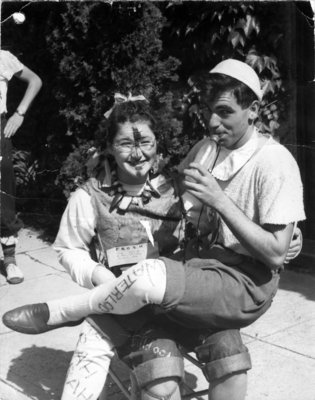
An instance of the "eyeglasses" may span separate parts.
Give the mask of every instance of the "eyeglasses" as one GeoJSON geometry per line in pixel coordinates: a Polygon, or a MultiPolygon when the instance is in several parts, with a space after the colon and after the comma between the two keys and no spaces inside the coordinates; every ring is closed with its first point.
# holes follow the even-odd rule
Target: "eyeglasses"
{"type": "Polygon", "coordinates": [[[135,142],[133,142],[118,144],[114,144],[113,147],[118,151],[122,153],[127,153],[127,154],[131,153],[134,149],[139,148],[142,152],[146,152],[149,151],[155,146],[156,142],[155,140],[145,140],[134,143],[135,142]]]}

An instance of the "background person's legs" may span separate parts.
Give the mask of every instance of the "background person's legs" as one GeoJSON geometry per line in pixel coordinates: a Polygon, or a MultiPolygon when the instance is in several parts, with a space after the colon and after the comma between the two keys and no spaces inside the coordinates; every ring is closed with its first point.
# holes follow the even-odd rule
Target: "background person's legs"
{"type": "Polygon", "coordinates": [[[4,258],[4,268],[6,273],[7,281],[10,283],[16,284],[23,281],[23,274],[19,267],[16,265],[15,254],[17,239],[17,232],[22,226],[22,222],[16,217],[15,202],[15,181],[12,158],[12,145],[11,140],[4,137],[3,132],[6,121],[2,119],[1,122],[1,208],[0,212],[1,220],[1,225],[0,240],[2,247],[4,258]]]}

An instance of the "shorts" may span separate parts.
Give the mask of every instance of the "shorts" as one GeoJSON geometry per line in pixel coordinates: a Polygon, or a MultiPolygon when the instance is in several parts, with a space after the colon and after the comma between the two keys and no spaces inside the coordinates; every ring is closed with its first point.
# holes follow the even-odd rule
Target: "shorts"
{"type": "Polygon", "coordinates": [[[216,258],[202,259],[191,259],[186,264],[165,258],[160,258],[166,265],[167,282],[165,295],[161,306],[169,318],[186,327],[205,328],[214,331],[229,329],[239,329],[249,325],[266,312],[270,306],[278,287],[279,273],[274,273],[267,267],[252,258],[240,255],[225,249],[221,255],[229,265],[224,264],[216,258]]]}

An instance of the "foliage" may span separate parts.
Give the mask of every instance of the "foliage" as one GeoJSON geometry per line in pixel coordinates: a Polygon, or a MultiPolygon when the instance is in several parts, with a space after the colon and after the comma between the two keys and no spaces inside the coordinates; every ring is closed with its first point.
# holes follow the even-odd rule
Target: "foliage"
{"type": "Polygon", "coordinates": [[[64,162],[61,169],[55,182],[56,185],[60,185],[63,189],[63,192],[66,198],[68,198],[71,192],[75,190],[79,186],[88,178],[86,165],[92,149],[94,149],[94,141],[85,141],[78,145],[79,146],[74,146],[73,150],[68,156],[64,162]]]}
{"type": "Polygon", "coordinates": [[[60,105],[60,113],[67,121],[67,135],[73,135],[77,138],[91,139],[106,110],[111,106],[112,97],[115,92],[138,94],[144,94],[149,100],[153,97],[161,97],[163,83],[176,80],[177,76],[174,72],[180,62],[172,57],[162,58],[162,43],[160,35],[164,22],[161,12],[151,3],[140,3],[131,7],[125,6],[119,2],[112,5],[100,2],[68,3],[65,12],[61,14],[59,24],[53,30],[46,40],[53,58],[58,65],[59,69],[55,93],[60,105]]]}
{"type": "Polygon", "coordinates": [[[37,160],[33,160],[30,152],[26,151],[18,150],[13,151],[13,155],[14,171],[16,180],[16,184],[21,187],[25,187],[30,186],[35,184],[39,164],[37,160]]]}
{"type": "MultiPolygon", "coordinates": [[[[260,113],[259,128],[264,132],[282,137],[285,133],[279,129],[289,107],[288,100],[288,86],[285,86],[281,70],[282,65],[280,60],[284,58],[283,49],[289,48],[285,43],[286,20],[277,16],[285,14],[286,5],[272,4],[270,8],[258,3],[234,2],[228,3],[224,2],[208,3],[197,2],[193,4],[184,4],[179,7],[174,2],[167,6],[166,13],[172,21],[169,28],[169,35],[174,38],[171,46],[176,49],[174,54],[180,59],[188,75],[191,71],[202,67],[208,70],[220,61],[227,58],[235,58],[246,62],[254,68],[260,77],[264,93],[264,99],[260,113]],[[176,45],[179,41],[184,44],[184,48],[176,45]],[[189,57],[192,62],[188,64],[185,59],[189,57]]],[[[194,112],[201,120],[202,114],[198,108],[194,112]]]]}

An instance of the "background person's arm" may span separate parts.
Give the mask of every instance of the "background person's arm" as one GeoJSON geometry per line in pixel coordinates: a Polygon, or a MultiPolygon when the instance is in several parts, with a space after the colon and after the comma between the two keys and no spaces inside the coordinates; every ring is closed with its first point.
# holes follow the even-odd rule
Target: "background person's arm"
{"type": "Polygon", "coordinates": [[[38,75],[31,71],[28,67],[24,66],[22,70],[14,75],[14,76],[23,81],[27,83],[27,87],[23,97],[16,110],[13,114],[8,120],[4,130],[4,136],[8,138],[12,137],[15,134],[22,124],[24,120],[24,116],[31,104],[34,99],[38,93],[42,85],[42,82],[38,75]]]}

